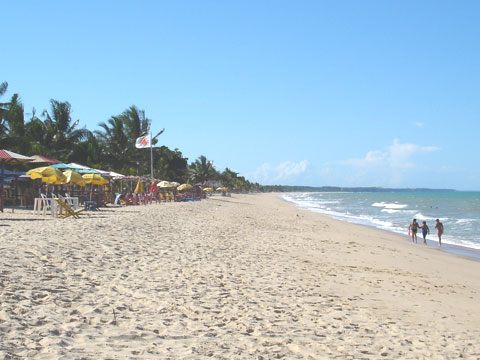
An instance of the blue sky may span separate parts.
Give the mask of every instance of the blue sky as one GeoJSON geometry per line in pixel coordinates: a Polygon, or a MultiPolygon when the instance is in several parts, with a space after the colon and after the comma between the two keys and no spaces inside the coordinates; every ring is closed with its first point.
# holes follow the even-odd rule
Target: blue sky
{"type": "Polygon", "coordinates": [[[252,180],[265,184],[420,187],[468,189],[480,189],[480,170],[478,164],[480,125],[480,24],[478,20],[480,2],[474,1],[122,1],[20,1],[2,4],[2,50],[0,58],[0,80],[9,82],[8,97],[15,92],[21,95],[27,114],[34,107],[40,112],[48,107],[51,98],[72,103],[73,118],[94,131],[99,123],[135,104],[153,120],[153,132],[167,128],[159,139],[161,144],[180,149],[190,161],[204,154],[221,170],[227,166],[252,180]]]}

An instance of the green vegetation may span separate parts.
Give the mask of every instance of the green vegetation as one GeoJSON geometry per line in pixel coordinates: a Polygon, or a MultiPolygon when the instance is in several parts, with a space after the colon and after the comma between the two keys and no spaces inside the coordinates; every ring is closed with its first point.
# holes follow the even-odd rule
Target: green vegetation
{"type": "MultiPolygon", "coordinates": [[[[4,81],[0,86],[0,149],[5,149],[25,155],[41,155],[57,159],[65,163],[72,162],[83,164],[95,168],[113,171],[127,175],[150,175],[150,151],[135,149],[135,142],[138,137],[150,132],[151,120],[145,116],[145,112],[133,105],[120,114],[112,116],[107,120],[99,124],[99,130],[91,131],[84,127],[79,127],[79,120],[71,119],[72,107],[70,103],[51,99],[49,110],[44,110],[38,118],[35,107],[26,121],[24,108],[19,94],[13,94],[9,101],[4,100],[9,85],[4,81]]],[[[202,155],[190,164],[179,149],[172,150],[165,146],[155,147],[157,140],[153,140],[154,177],[163,180],[215,186],[225,186],[234,191],[242,192],[259,191],[264,189],[257,183],[252,183],[228,168],[221,172],[216,169],[212,162],[202,155]]]]}

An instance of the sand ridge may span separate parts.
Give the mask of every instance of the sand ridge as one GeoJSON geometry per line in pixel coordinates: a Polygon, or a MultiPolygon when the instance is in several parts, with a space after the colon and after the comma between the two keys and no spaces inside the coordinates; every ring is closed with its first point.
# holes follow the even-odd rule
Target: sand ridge
{"type": "Polygon", "coordinates": [[[380,231],[337,221],[299,209],[270,194],[256,195],[235,195],[231,198],[215,197],[202,202],[160,204],[106,209],[100,212],[83,213],[80,219],[54,219],[34,216],[28,211],[0,214],[0,354],[5,358],[70,359],[270,359],[274,358],[301,359],[480,358],[480,312],[478,305],[480,290],[480,263],[409,243],[406,239],[380,231]]]}

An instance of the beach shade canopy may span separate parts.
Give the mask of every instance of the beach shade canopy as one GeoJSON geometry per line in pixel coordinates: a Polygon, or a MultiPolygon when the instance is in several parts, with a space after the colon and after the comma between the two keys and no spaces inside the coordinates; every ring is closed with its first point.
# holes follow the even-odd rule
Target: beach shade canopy
{"type": "Polygon", "coordinates": [[[32,160],[32,163],[40,163],[53,164],[57,164],[61,163],[61,161],[54,159],[49,158],[41,155],[32,155],[34,156],[30,156],[35,160],[32,160]]]}
{"type": "Polygon", "coordinates": [[[220,187],[215,190],[223,192],[228,192],[228,188],[226,187],[220,187]]]}
{"type": "Polygon", "coordinates": [[[31,157],[29,157],[19,154],[13,152],[8,150],[0,150],[0,160],[5,164],[12,164],[19,163],[30,162],[34,159],[31,157]]]}
{"type": "Polygon", "coordinates": [[[32,169],[26,172],[26,175],[29,175],[32,180],[37,179],[41,179],[42,182],[50,184],[63,184],[66,180],[66,176],[58,169],[51,167],[40,167],[38,168],[32,169]]]}
{"type": "Polygon", "coordinates": [[[204,187],[203,191],[208,192],[214,192],[214,189],[209,187],[205,188],[204,187]]]}
{"type": "Polygon", "coordinates": [[[111,171],[110,170],[110,174],[109,175],[116,180],[121,179],[125,177],[125,175],[121,174],[111,171]]]}
{"type": "Polygon", "coordinates": [[[108,184],[108,180],[102,177],[102,176],[98,174],[88,173],[90,174],[86,174],[82,175],[82,177],[87,184],[102,185],[108,184]]]}
{"type": "Polygon", "coordinates": [[[68,165],[64,163],[55,163],[57,164],[52,164],[51,167],[63,170],[67,170],[72,168],[68,165]]]}
{"type": "Polygon", "coordinates": [[[136,188],[135,187],[134,193],[139,194],[139,193],[143,193],[144,191],[144,189],[143,182],[139,179],[137,183],[136,188]]]}
{"type": "MultiPolygon", "coordinates": [[[[20,172],[10,171],[6,169],[4,169],[4,172],[3,177],[4,175],[3,181],[6,182],[10,182],[15,180],[19,180],[20,177],[25,176],[25,172],[20,172]]],[[[30,180],[29,178],[28,180],[30,180]]]]}
{"type": "Polygon", "coordinates": [[[69,166],[67,167],[70,169],[82,174],[99,174],[99,170],[98,172],[97,170],[80,164],[74,163],[70,163],[65,165],[69,166]]]}
{"type": "Polygon", "coordinates": [[[161,188],[173,188],[176,186],[166,181],[162,181],[160,182],[159,182],[157,186],[161,188]]]}
{"type": "Polygon", "coordinates": [[[185,190],[189,190],[193,189],[193,186],[189,184],[183,184],[179,186],[178,185],[177,190],[181,191],[185,190]]]}
{"type": "Polygon", "coordinates": [[[68,184],[73,185],[77,185],[82,187],[86,185],[86,182],[80,174],[72,170],[69,170],[62,173],[66,176],[66,180],[65,183],[68,184]]]}
{"type": "Polygon", "coordinates": [[[29,162],[33,160],[33,158],[29,157],[9,151],[10,150],[0,150],[0,160],[2,165],[0,171],[0,189],[3,189],[4,174],[5,168],[5,164],[11,164],[29,162]]]}

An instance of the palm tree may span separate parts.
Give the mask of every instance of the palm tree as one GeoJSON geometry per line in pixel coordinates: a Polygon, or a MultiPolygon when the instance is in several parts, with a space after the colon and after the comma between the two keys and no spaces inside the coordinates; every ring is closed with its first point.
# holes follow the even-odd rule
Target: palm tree
{"type": "Polygon", "coordinates": [[[47,137],[54,156],[55,156],[66,161],[71,156],[74,145],[86,140],[91,133],[85,128],[79,129],[75,129],[78,124],[79,120],[75,121],[72,125],[71,110],[71,106],[69,102],[62,102],[52,99],[51,100],[51,114],[46,109],[42,114],[45,118],[44,123],[46,127],[47,137]]]}
{"type": "Polygon", "coordinates": [[[145,110],[141,110],[133,104],[119,116],[125,121],[125,130],[128,136],[134,143],[137,138],[149,132],[150,130],[151,120],[145,117],[145,110]]]}
{"type": "Polygon", "coordinates": [[[213,162],[209,161],[206,157],[202,155],[191,164],[189,168],[190,172],[190,181],[195,184],[200,183],[203,185],[206,181],[215,179],[218,177],[218,173],[213,165],[213,162]]]}
{"type": "Polygon", "coordinates": [[[30,120],[25,124],[25,131],[26,137],[30,143],[30,154],[42,154],[47,155],[50,153],[49,144],[49,140],[46,126],[43,121],[36,116],[36,109],[33,107],[30,120]]]}
{"type": "Polygon", "coordinates": [[[2,110],[4,123],[2,124],[5,131],[3,138],[3,147],[5,147],[19,153],[28,153],[30,149],[30,141],[25,137],[24,107],[18,94],[14,94],[9,103],[6,104],[2,110]]]}
{"type": "Polygon", "coordinates": [[[103,154],[107,167],[114,171],[125,173],[128,173],[129,168],[134,165],[132,158],[134,144],[127,134],[124,118],[120,116],[113,116],[105,123],[104,121],[98,125],[104,130],[94,131],[102,148],[103,154]]]}
{"type": "MultiPolygon", "coordinates": [[[[8,128],[7,125],[5,118],[5,113],[7,112],[7,108],[9,104],[10,103],[0,103],[0,140],[2,145],[3,143],[3,139],[7,136],[8,132],[8,128]]],[[[8,88],[8,83],[3,81],[0,85],[0,97],[2,97],[6,92],[8,88]]],[[[5,146],[1,146],[0,148],[2,148],[5,146]]]]}
{"type": "Polygon", "coordinates": [[[235,186],[237,182],[238,178],[238,173],[233,171],[228,168],[226,168],[220,175],[220,180],[223,186],[233,189],[235,186]]]}

